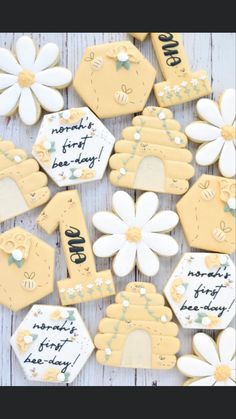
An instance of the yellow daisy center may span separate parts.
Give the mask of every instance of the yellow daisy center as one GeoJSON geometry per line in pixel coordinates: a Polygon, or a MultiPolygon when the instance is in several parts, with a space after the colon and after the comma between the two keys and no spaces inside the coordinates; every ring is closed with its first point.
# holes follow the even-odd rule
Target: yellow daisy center
{"type": "Polygon", "coordinates": [[[132,242],[138,242],[140,241],[142,236],[141,234],[141,230],[137,227],[131,227],[127,230],[126,235],[126,237],[127,241],[132,242]]]}
{"type": "Polygon", "coordinates": [[[233,140],[236,136],[236,130],[233,126],[229,125],[224,125],[221,129],[221,134],[225,140],[233,140]]]}
{"type": "Polygon", "coordinates": [[[34,83],[35,79],[35,75],[32,71],[28,70],[22,70],[18,75],[18,82],[21,88],[22,87],[29,87],[34,83]]]}
{"type": "Polygon", "coordinates": [[[231,370],[229,366],[227,365],[219,365],[216,369],[214,375],[215,380],[218,381],[226,381],[229,377],[230,379],[231,371],[231,370]]]}

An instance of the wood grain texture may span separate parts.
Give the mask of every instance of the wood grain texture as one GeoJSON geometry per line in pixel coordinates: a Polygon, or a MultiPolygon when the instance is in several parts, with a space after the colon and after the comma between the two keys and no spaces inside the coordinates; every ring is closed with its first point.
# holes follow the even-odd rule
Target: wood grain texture
{"type": "MultiPolygon", "coordinates": [[[[216,98],[225,88],[234,87],[235,81],[235,34],[227,33],[185,33],[182,38],[193,70],[205,69],[210,77],[213,88],[212,98],[216,98]]],[[[76,386],[125,386],[170,386],[181,385],[185,378],[175,369],[168,371],[140,370],[103,367],[97,363],[94,352],[77,378],[71,385],[76,386]]],[[[59,46],[61,53],[61,64],[67,66],[74,74],[80,62],[83,53],[86,47],[95,44],[129,39],[133,42],[158,70],[157,81],[163,80],[162,78],[149,37],[142,43],[123,33],[35,33],[31,36],[39,47],[47,42],[56,42],[59,46]]],[[[10,347],[9,339],[28,311],[28,308],[14,314],[1,305],[0,310],[0,386],[20,386],[45,385],[27,381],[24,377],[18,362],[10,347]]],[[[108,170],[102,181],[92,182],[78,187],[81,197],[83,207],[92,243],[99,235],[93,227],[91,221],[92,215],[97,211],[111,208],[111,200],[112,194],[116,189],[108,181],[108,170]]],[[[63,251],[61,247],[59,233],[48,236],[36,226],[35,219],[43,208],[39,208],[34,210],[0,225],[0,233],[5,231],[17,225],[21,226],[45,240],[56,248],[56,268],[55,281],[66,278],[67,274],[63,251]]],[[[153,282],[161,293],[182,252],[191,250],[186,243],[180,224],[172,233],[179,244],[179,253],[174,257],[166,259],[161,257],[161,267],[157,275],[151,279],[143,276],[136,270],[126,277],[121,279],[115,278],[117,290],[121,291],[130,280],[153,282]]],[[[32,127],[24,126],[17,115],[10,118],[0,118],[0,136],[5,139],[12,139],[17,146],[24,148],[30,154],[41,122],[32,127]]],[[[99,321],[104,317],[106,307],[113,302],[113,297],[82,304],[78,307],[92,337],[96,334],[99,321]]],[[[173,108],[174,116],[181,124],[182,128],[195,119],[196,115],[195,101],[173,108]]],[[[129,126],[134,115],[106,119],[105,124],[115,137],[119,140],[122,129],[129,126]]],[[[72,86],[64,91],[65,108],[84,105],[72,86]]],[[[191,352],[192,335],[196,332],[180,328],[181,349],[180,354],[191,352]]],[[[12,48],[16,40],[22,34],[0,33],[0,47],[12,48]]],[[[175,209],[175,204],[179,198],[175,196],[159,194],[161,209],[175,209]]],[[[192,185],[201,173],[220,174],[216,165],[207,169],[197,166],[195,176],[191,181],[192,185]]],[[[47,304],[60,304],[56,286],[54,293],[39,302],[47,304]]],[[[106,269],[111,267],[111,260],[96,258],[97,271],[106,269]]],[[[53,194],[59,189],[50,181],[49,185],[53,194]]],[[[152,93],[147,104],[155,105],[156,101],[152,93]]],[[[197,146],[190,142],[189,149],[195,154],[197,146]]],[[[131,195],[136,198],[141,193],[131,190],[131,195]]]]}

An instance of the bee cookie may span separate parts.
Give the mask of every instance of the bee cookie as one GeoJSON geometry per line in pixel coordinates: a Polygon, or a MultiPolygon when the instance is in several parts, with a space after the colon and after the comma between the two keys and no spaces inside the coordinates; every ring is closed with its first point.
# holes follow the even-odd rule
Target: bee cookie
{"type": "Polygon", "coordinates": [[[38,381],[46,383],[63,384],[71,383],[75,379],[93,351],[94,347],[93,343],[78,311],[76,308],[65,308],[58,306],[38,305],[34,305],[28,313],[11,338],[11,345],[27,379],[31,381],[38,381]]]}
{"type": "Polygon", "coordinates": [[[176,208],[189,246],[205,250],[221,253],[226,253],[230,254],[235,251],[236,205],[236,184],[235,180],[228,179],[221,177],[206,175],[202,175],[184,196],[176,203],[176,208]]]}
{"type": "Polygon", "coordinates": [[[28,157],[25,151],[21,149],[17,149],[11,141],[5,141],[0,139],[0,223],[19,215],[20,215],[47,202],[50,197],[50,191],[47,185],[48,181],[47,177],[43,172],[39,171],[39,165],[35,160],[28,157]]]}
{"type": "Polygon", "coordinates": [[[55,252],[53,248],[43,241],[19,227],[16,227],[0,235],[0,303],[13,311],[17,311],[37,301],[51,293],[54,287],[54,264],[55,252]]]}
{"type": "Polygon", "coordinates": [[[229,256],[224,254],[206,253],[185,253],[182,257],[172,274],[164,290],[165,295],[176,316],[181,324],[183,328],[206,329],[222,329],[226,328],[234,317],[235,313],[235,267],[229,256]]]}
{"type": "Polygon", "coordinates": [[[98,180],[102,178],[106,168],[115,140],[113,136],[98,118],[86,107],[74,108],[44,116],[33,150],[33,155],[48,174],[55,182],[59,187],[98,180]]]}
{"type": "Polygon", "coordinates": [[[172,211],[161,211],[157,213],[159,205],[158,197],[155,193],[147,192],[140,196],[135,204],[133,200],[129,194],[123,191],[119,191],[114,193],[112,201],[114,213],[105,211],[96,213],[93,217],[92,221],[95,227],[100,231],[105,234],[96,241],[93,246],[93,250],[96,256],[101,257],[110,257],[115,255],[113,263],[113,270],[117,276],[122,277],[130,273],[136,265],[143,274],[149,276],[155,276],[159,269],[159,259],[158,255],[168,257],[175,255],[178,251],[178,245],[175,239],[165,233],[169,232],[179,223],[178,215],[172,211]]]}
{"type": "Polygon", "coordinates": [[[75,75],[74,84],[75,89],[85,102],[95,113],[99,118],[106,118],[138,112],[144,108],[154,83],[156,72],[152,65],[148,62],[138,49],[130,41],[122,41],[88,47],[84,54],[80,65],[75,75]]]}
{"type": "Polygon", "coordinates": [[[18,110],[20,118],[25,125],[32,125],[36,123],[40,117],[41,111],[41,107],[47,111],[52,112],[56,112],[63,108],[64,104],[63,97],[56,89],[61,89],[66,87],[72,82],[72,74],[67,68],[55,66],[59,60],[59,49],[57,45],[53,43],[49,43],[45,45],[37,52],[36,47],[32,39],[27,36],[22,36],[17,41],[15,47],[15,52],[16,58],[7,48],[0,48],[0,92],[0,116],[9,116],[14,114],[18,110]]]}
{"type": "Polygon", "coordinates": [[[235,346],[236,338],[235,329],[230,327],[226,329],[218,335],[216,343],[211,337],[204,333],[198,333],[193,336],[193,347],[194,355],[186,355],[182,356],[178,359],[177,366],[180,372],[189,378],[184,384],[184,386],[236,386],[236,381],[235,371],[236,369],[235,346]]]}
{"type": "Polygon", "coordinates": [[[97,349],[96,356],[98,363],[108,366],[132,368],[159,369],[172,369],[176,363],[176,358],[175,354],[179,351],[180,343],[177,337],[178,331],[178,326],[172,321],[172,312],[165,304],[163,296],[157,293],[154,285],[141,282],[130,282],[126,287],[125,291],[121,292],[116,295],[115,303],[107,307],[106,313],[107,317],[103,318],[99,325],[99,332],[95,337],[95,345],[97,349]]]}
{"type": "Polygon", "coordinates": [[[123,139],[115,143],[115,153],[110,159],[109,163],[111,168],[110,179],[111,183],[116,186],[156,192],[175,194],[183,194],[188,190],[189,186],[188,180],[194,175],[194,169],[191,165],[192,155],[190,151],[186,149],[187,143],[187,137],[180,130],[180,124],[173,117],[172,112],[168,109],[150,106],[145,108],[142,114],[133,118],[132,122],[132,126],[125,128],[122,133],[123,139]]]}
{"type": "Polygon", "coordinates": [[[236,93],[235,89],[228,89],[219,97],[219,104],[209,99],[200,99],[197,103],[197,112],[202,121],[193,122],[186,127],[185,131],[187,136],[193,141],[201,144],[196,154],[196,161],[199,165],[206,166],[213,164],[218,160],[218,164],[219,170],[224,177],[233,177],[236,173],[236,150],[235,146],[236,136],[236,121],[235,123],[236,112],[235,108],[236,104],[236,93]]]}
{"type": "Polygon", "coordinates": [[[149,33],[143,33],[137,32],[139,33],[130,33],[130,35],[131,35],[136,39],[140,41],[144,41],[146,38],[148,34],[149,33]]]}

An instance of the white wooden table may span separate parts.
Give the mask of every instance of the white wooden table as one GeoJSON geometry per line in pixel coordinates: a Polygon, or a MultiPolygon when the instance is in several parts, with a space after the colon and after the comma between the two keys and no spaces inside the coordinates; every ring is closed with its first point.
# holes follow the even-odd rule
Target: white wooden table
{"type": "MultiPolygon", "coordinates": [[[[234,87],[235,79],[235,35],[228,33],[188,33],[183,35],[184,44],[193,70],[205,69],[210,77],[213,89],[213,98],[217,98],[225,88],[234,87]]],[[[185,378],[175,369],[169,371],[139,370],[104,367],[96,363],[94,352],[80,374],[70,386],[120,386],[168,386],[181,385],[185,378]]],[[[34,33],[33,38],[39,46],[47,42],[55,42],[59,45],[61,52],[61,63],[66,66],[74,73],[79,65],[83,53],[86,47],[95,44],[130,39],[153,64],[158,69],[158,65],[149,37],[142,43],[132,39],[127,33],[34,33]]],[[[0,386],[26,386],[43,384],[30,382],[25,379],[22,371],[9,345],[9,339],[26,314],[29,308],[13,313],[1,305],[0,310],[0,386]]],[[[111,209],[111,197],[115,189],[110,183],[106,172],[102,181],[89,183],[78,187],[80,191],[84,211],[92,241],[99,235],[91,225],[91,217],[97,211],[111,209]]],[[[0,225],[0,233],[17,225],[21,226],[40,237],[56,248],[56,267],[55,281],[67,277],[66,267],[58,233],[49,236],[36,227],[35,220],[42,208],[41,207],[0,225]]],[[[174,257],[161,260],[161,267],[157,275],[151,279],[143,276],[136,270],[126,277],[122,279],[115,278],[118,291],[122,290],[129,281],[150,281],[156,285],[158,292],[162,292],[163,288],[182,253],[190,250],[186,243],[180,224],[172,233],[179,243],[179,253],[174,257]]],[[[30,155],[40,123],[32,127],[24,126],[17,115],[11,118],[0,118],[0,137],[13,140],[17,146],[25,148],[30,155]]],[[[106,307],[115,300],[113,297],[80,305],[79,310],[93,338],[96,334],[99,321],[104,317],[106,307]]],[[[183,128],[196,117],[195,101],[173,108],[175,118],[180,122],[183,128]]],[[[105,120],[105,124],[118,140],[122,129],[131,124],[132,115],[105,120]]],[[[196,332],[180,328],[181,349],[180,354],[188,353],[191,349],[192,335],[196,332]]],[[[73,87],[69,87],[64,93],[65,103],[65,108],[79,106],[83,104],[73,87]]],[[[0,47],[12,48],[21,34],[4,33],[0,35],[0,47]]],[[[159,194],[161,209],[175,209],[175,204],[179,198],[169,195],[159,194]]],[[[191,181],[192,185],[201,173],[219,174],[216,165],[207,169],[197,166],[195,176],[191,181]]],[[[59,299],[56,286],[54,293],[39,302],[46,304],[59,304],[59,299]]],[[[97,259],[97,271],[112,267],[110,259],[97,259]]],[[[50,181],[50,187],[54,195],[58,188],[50,181]]],[[[148,104],[156,104],[153,93],[149,99],[148,104]]],[[[196,146],[190,143],[189,147],[195,154],[196,146]]],[[[141,193],[134,191],[128,191],[135,197],[141,193]]],[[[157,79],[162,79],[159,69],[157,79]]]]}

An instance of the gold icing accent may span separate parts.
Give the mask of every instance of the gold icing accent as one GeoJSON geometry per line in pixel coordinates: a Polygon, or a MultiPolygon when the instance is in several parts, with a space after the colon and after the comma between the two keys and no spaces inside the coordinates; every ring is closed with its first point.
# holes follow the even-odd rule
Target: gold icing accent
{"type": "Polygon", "coordinates": [[[0,249],[4,251],[5,253],[10,254],[15,250],[20,250],[22,253],[23,259],[27,259],[28,257],[31,244],[31,240],[29,235],[28,234],[20,233],[14,233],[10,232],[4,234],[0,239],[0,249]]]}
{"type": "Polygon", "coordinates": [[[221,201],[226,202],[231,198],[235,198],[236,196],[236,183],[234,179],[224,179],[220,181],[220,197],[221,201]]]}
{"type": "Polygon", "coordinates": [[[214,377],[216,381],[226,381],[229,377],[230,379],[231,371],[231,370],[229,366],[227,365],[219,365],[218,367],[217,365],[214,375],[214,377]]]}
{"type": "Polygon", "coordinates": [[[131,227],[127,230],[126,235],[126,237],[127,241],[132,242],[138,242],[140,241],[142,236],[141,231],[138,227],[131,227]]]}
{"type": "Polygon", "coordinates": [[[25,87],[30,87],[35,81],[35,75],[32,71],[28,70],[24,69],[26,70],[22,70],[18,75],[18,82],[20,86],[20,87],[24,88],[25,87]]]}
{"type": "Polygon", "coordinates": [[[209,325],[207,326],[210,328],[215,328],[215,326],[219,324],[220,320],[217,316],[211,315],[207,315],[207,317],[210,321],[209,325]]]}
{"type": "Polygon", "coordinates": [[[55,310],[51,313],[50,318],[53,320],[60,320],[61,318],[61,310],[57,309],[55,310]]]}
{"type": "Polygon", "coordinates": [[[178,293],[176,289],[184,283],[182,278],[178,277],[180,278],[177,278],[173,281],[170,292],[172,297],[174,301],[178,303],[182,300],[183,296],[183,295],[178,293]]]}
{"type": "Polygon", "coordinates": [[[205,265],[210,269],[214,267],[219,267],[220,265],[220,255],[216,254],[211,254],[213,255],[207,255],[204,259],[205,265]]]}
{"type": "Polygon", "coordinates": [[[108,50],[106,54],[108,57],[116,59],[118,58],[118,55],[122,53],[127,54],[128,58],[129,61],[133,63],[137,63],[139,62],[136,55],[132,49],[133,48],[128,48],[128,47],[124,45],[120,45],[118,46],[108,50]]]}
{"type": "Polygon", "coordinates": [[[27,330],[21,330],[17,333],[16,338],[16,343],[18,347],[21,352],[25,352],[28,348],[30,344],[30,343],[25,342],[24,338],[27,336],[31,336],[31,333],[27,330]]]}
{"type": "Polygon", "coordinates": [[[39,160],[45,163],[50,163],[50,159],[51,160],[49,151],[44,147],[44,142],[48,140],[45,138],[39,143],[34,145],[33,148],[34,153],[36,153],[38,157],[39,160]]]}
{"type": "Polygon", "coordinates": [[[81,173],[80,179],[90,179],[95,177],[96,173],[96,171],[88,168],[83,168],[82,171],[82,175],[81,173]]]}
{"type": "Polygon", "coordinates": [[[52,368],[47,370],[46,370],[44,374],[43,379],[45,381],[53,382],[58,381],[58,378],[57,377],[60,373],[60,371],[56,369],[52,368]]]}
{"type": "MultiPolygon", "coordinates": [[[[78,123],[82,118],[85,114],[86,113],[79,108],[71,108],[69,111],[70,115],[69,118],[64,118],[63,116],[60,120],[60,123],[63,124],[67,124],[78,123]]],[[[66,112],[65,110],[64,112],[66,112]]]]}
{"type": "Polygon", "coordinates": [[[236,130],[233,126],[229,125],[224,125],[221,129],[221,134],[226,141],[230,141],[236,138],[236,130]]]}

